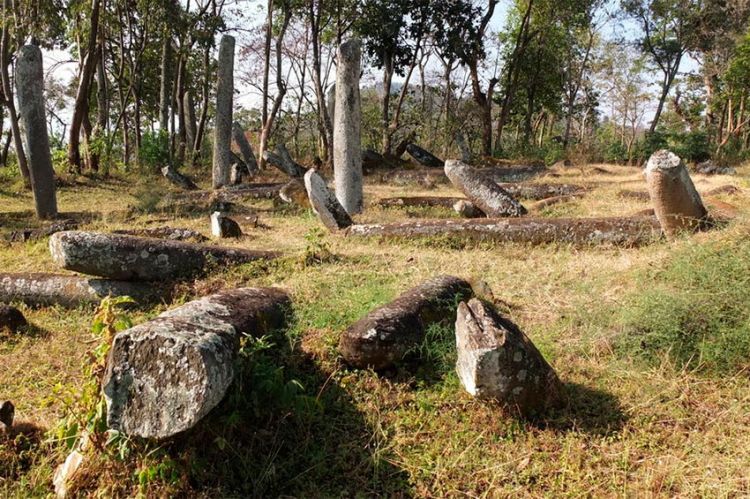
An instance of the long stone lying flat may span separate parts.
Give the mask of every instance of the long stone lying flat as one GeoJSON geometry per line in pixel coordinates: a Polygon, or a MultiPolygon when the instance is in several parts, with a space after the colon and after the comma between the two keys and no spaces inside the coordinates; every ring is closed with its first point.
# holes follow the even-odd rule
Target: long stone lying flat
{"type": "Polygon", "coordinates": [[[61,268],[97,276],[121,280],[162,281],[194,275],[202,271],[208,264],[227,265],[244,263],[260,259],[269,259],[277,257],[279,253],[212,246],[176,241],[145,238],[123,235],[76,231],[57,232],[50,238],[49,247],[53,259],[61,268]]]}
{"type": "Polygon", "coordinates": [[[606,244],[629,247],[647,244],[658,238],[661,232],[658,220],[652,216],[592,218],[575,219],[561,218],[476,219],[458,220],[449,219],[439,220],[425,220],[386,224],[360,224],[350,226],[344,233],[348,236],[379,237],[426,237],[442,235],[455,235],[469,239],[534,244],[560,243],[580,246],[606,244]]]}
{"type": "Polygon", "coordinates": [[[353,367],[362,368],[384,369],[401,360],[410,350],[420,345],[428,327],[432,324],[453,319],[458,301],[471,297],[473,293],[471,285],[467,281],[451,276],[441,276],[429,280],[409,290],[391,302],[372,311],[348,328],[342,336],[339,343],[339,351],[347,362],[353,367]]]}
{"type": "Polygon", "coordinates": [[[29,305],[60,305],[66,307],[76,307],[82,304],[98,304],[105,296],[129,296],[139,303],[147,303],[167,298],[161,290],[155,288],[149,284],[109,280],[67,275],[35,273],[1,273],[0,278],[0,302],[20,301],[29,305]]]}
{"type": "Polygon", "coordinates": [[[189,303],[164,313],[152,320],[122,332],[115,337],[107,364],[103,386],[107,407],[108,426],[131,436],[159,439],[168,438],[191,428],[215,407],[223,398],[235,375],[234,364],[242,333],[258,337],[282,326],[292,302],[284,290],[276,288],[241,288],[221,292],[189,303]]]}

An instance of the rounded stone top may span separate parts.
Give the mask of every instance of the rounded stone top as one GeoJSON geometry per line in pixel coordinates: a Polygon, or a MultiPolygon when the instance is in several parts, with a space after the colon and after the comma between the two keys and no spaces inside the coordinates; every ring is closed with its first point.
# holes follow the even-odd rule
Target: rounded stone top
{"type": "Polygon", "coordinates": [[[663,149],[657,151],[651,155],[646,165],[646,171],[665,170],[669,170],[681,167],[682,161],[679,156],[668,150],[663,149]]]}
{"type": "Polygon", "coordinates": [[[339,56],[343,56],[345,58],[350,60],[357,59],[361,57],[361,40],[357,38],[353,38],[343,42],[339,46],[339,56]]]}

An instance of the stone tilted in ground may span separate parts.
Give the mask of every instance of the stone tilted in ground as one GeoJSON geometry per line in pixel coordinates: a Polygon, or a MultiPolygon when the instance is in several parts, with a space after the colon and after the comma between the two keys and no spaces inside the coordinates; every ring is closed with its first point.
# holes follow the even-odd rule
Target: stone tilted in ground
{"type": "Polygon", "coordinates": [[[208,264],[215,264],[221,266],[245,263],[261,259],[270,259],[278,257],[278,253],[204,245],[175,241],[135,237],[131,236],[77,231],[55,233],[50,239],[49,246],[53,261],[63,269],[114,279],[127,280],[160,281],[192,276],[203,271],[208,264]]]}
{"type": "Polygon", "coordinates": [[[0,330],[7,330],[14,333],[21,327],[27,325],[27,322],[21,311],[16,308],[0,302],[0,330]]]}
{"type": "Polygon", "coordinates": [[[196,231],[185,228],[160,227],[154,228],[130,229],[115,230],[111,233],[116,234],[173,240],[182,241],[202,242],[209,241],[207,237],[196,231]]]}
{"type": "Polygon", "coordinates": [[[292,159],[291,156],[286,148],[283,144],[277,144],[276,153],[267,150],[263,152],[263,157],[267,162],[292,178],[301,178],[307,170],[292,159]]]}
{"type": "Polygon", "coordinates": [[[243,234],[240,225],[234,220],[230,218],[220,211],[212,212],[210,219],[211,221],[211,229],[212,235],[216,238],[237,238],[242,237],[243,234]]]}
{"type": "Polygon", "coordinates": [[[328,189],[325,181],[313,168],[304,175],[304,181],[308,196],[313,209],[323,224],[331,231],[336,231],[351,226],[353,222],[350,216],[332,193],[328,189]]]}
{"type": "Polygon", "coordinates": [[[9,302],[16,300],[32,306],[43,305],[58,305],[66,307],[77,307],[83,304],[98,304],[105,296],[130,296],[138,303],[149,303],[169,298],[169,293],[156,288],[150,284],[83,277],[78,276],[36,273],[0,273],[0,301],[9,302]]]}
{"type": "Polygon", "coordinates": [[[426,150],[414,144],[411,143],[406,146],[407,153],[418,162],[423,165],[430,168],[443,168],[445,162],[426,150]]]}
{"type": "Polygon", "coordinates": [[[707,212],[683,162],[677,155],[666,150],[659,150],[652,155],[648,161],[645,171],[647,186],[656,216],[667,236],[672,237],[683,231],[691,231],[699,229],[707,219],[707,212]]]}
{"type": "Polygon", "coordinates": [[[221,292],[184,305],[164,313],[152,320],[122,332],[115,337],[111,350],[103,383],[103,389],[107,406],[107,421],[110,428],[121,431],[130,436],[159,439],[167,438],[189,429],[197,423],[222,400],[235,375],[235,362],[242,335],[262,336],[284,325],[291,302],[286,292],[277,288],[241,288],[221,292]]]}
{"type": "Polygon", "coordinates": [[[393,301],[372,311],[347,329],[342,336],[339,343],[339,351],[349,365],[359,368],[385,369],[402,360],[405,355],[421,344],[429,325],[453,320],[458,301],[467,299],[473,295],[472,287],[467,281],[451,276],[440,276],[427,281],[401,295],[393,301]]]}
{"type": "Polygon", "coordinates": [[[538,415],[551,408],[559,408],[565,404],[565,390],[557,375],[526,335],[514,324],[501,317],[491,306],[477,299],[459,303],[455,328],[457,351],[456,369],[462,384],[469,393],[477,398],[497,400],[514,412],[524,416],[538,415]]]}
{"type": "Polygon", "coordinates": [[[0,402],[0,430],[6,430],[10,428],[13,424],[14,416],[15,412],[15,408],[12,402],[7,400],[0,402]]]}
{"type": "Polygon", "coordinates": [[[232,138],[239,148],[242,159],[246,167],[247,167],[249,176],[251,177],[255,175],[259,172],[259,169],[256,158],[244,131],[239,123],[235,121],[232,126],[232,138]]]}
{"type": "Polygon", "coordinates": [[[571,244],[575,246],[606,245],[633,247],[651,243],[662,235],[658,221],[654,216],[591,218],[587,219],[524,218],[510,219],[424,220],[385,224],[354,224],[346,230],[345,236],[410,238],[443,235],[460,237],[469,240],[480,240],[534,244],[545,244],[552,243],[571,244]]]}
{"type": "Polygon", "coordinates": [[[526,214],[526,209],[507,192],[496,183],[461,161],[455,160],[448,160],[445,164],[445,172],[455,187],[462,191],[472,203],[490,217],[517,217],[526,214]]]}
{"type": "Polygon", "coordinates": [[[188,177],[180,173],[172,167],[167,166],[162,168],[162,175],[170,182],[176,186],[186,190],[191,191],[197,190],[200,188],[188,177]]]}

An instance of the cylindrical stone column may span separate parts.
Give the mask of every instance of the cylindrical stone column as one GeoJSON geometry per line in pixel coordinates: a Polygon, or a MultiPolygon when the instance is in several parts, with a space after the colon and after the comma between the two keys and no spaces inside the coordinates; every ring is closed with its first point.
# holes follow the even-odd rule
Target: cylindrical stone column
{"type": "Polygon", "coordinates": [[[36,213],[39,218],[46,219],[53,218],[58,214],[57,209],[54,172],[51,157],[45,112],[44,93],[44,81],[41,49],[34,45],[25,45],[19,50],[16,71],[16,82],[19,111],[24,130],[28,161],[36,213]]]}
{"type": "Polygon", "coordinates": [[[667,150],[659,150],[651,156],[646,166],[645,173],[649,193],[656,215],[665,234],[670,238],[685,230],[695,230],[707,216],[707,212],[684,164],[678,156],[667,150]]]}
{"type": "Polygon", "coordinates": [[[213,157],[213,188],[218,189],[231,183],[231,173],[232,157],[231,150],[232,128],[233,84],[233,75],[235,40],[233,36],[223,35],[220,44],[218,62],[218,74],[215,123],[214,132],[213,157]]]}
{"type": "Polygon", "coordinates": [[[359,84],[361,56],[361,42],[356,38],[341,44],[338,49],[337,74],[335,90],[334,135],[334,147],[333,158],[335,191],[337,199],[350,215],[362,212],[363,206],[361,132],[361,106],[359,84]]]}

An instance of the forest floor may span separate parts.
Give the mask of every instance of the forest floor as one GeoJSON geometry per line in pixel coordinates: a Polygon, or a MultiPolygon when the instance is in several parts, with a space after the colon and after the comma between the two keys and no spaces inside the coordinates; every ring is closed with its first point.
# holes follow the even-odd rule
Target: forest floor
{"type": "MultiPolygon", "coordinates": [[[[743,166],[737,176],[692,176],[700,192],[730,183],[745,191],[717,197],[740,208],[740,216],[724,228],[635,248],[544,246],[533,247],[435,238],[391,241],[345,237],[325,232],[312,211],[257,200],[243,203],[267,227],[255,227],[241,215],[234,216],[247,236],[221,244],[284,252],[280,260],[215,270],[198,280],[183,283],[174,302],[128,312],[136,324],[178,303],[227,287],[272,285],[287,288],[293,297],[295,316],[287,330],[246,349],[242,374],[227,398],[203,423],[179,440],[158,446],[136,441],[120,456],[98,459],[79,481],[81,494],[96,491],[104,496],[135,495],[350,497],[357,496],[489,497],[510,496],[750,496],[750,357],[745,356],[750,339],[750,221],[750,166],[743,166]],[[341,332],[367,312],[428,277],[447,273],[489,284],[499,309],[522,328],[554,367],[568,389],[569,406],[538,421],[517,421],[493,404],[474,400],[463,391],[452,366],[455,358],[453,330],[436,331],[409,363],[388,373],[347,370],[335,348],[341,332]],[[724,342],[706,337],[691,352],[662,338],[691,331],[689,323],[722,324],[739,320],[746,334],[724,342]],[[680,297],[683,315],[675,318],[673,297],[680,297]],[[692,289],[697,274],[708,288],[692,289]],[[661,339],[652,343],[638,337],[639,332],[661,339]]],[[[87,353],[95,344],[90,328],[95,308],[19,307],[34,326],[24,333],[0,336],[0,398],[14,401],[17,422],[29,427],[27,442],[0,440],[0,497],[44,496],[52,492],[52,474],[67,452],[43,431],[56,427],[82,382],[87,353]]],[[[102,179],[84,179],[59,190],[60,211],[91,214],[80,229],[99,231],[167,225],[210,233],[207,212],[182,212],[164,197],[171,188],[160,178],[137,181],[135,175],[102,179]],[[127,211],[136,205],[142,212],[128,219],[127,211]]],[[[555,170],[556,176],[537,176],[530,182],[575,183],[593,187],[584,197],[546,208],[542,217],[586,217],[628,215],[648,207],[650,202],[617,195],[622,190],[646,191],[641,169],[611,165],[590,165],[555,170]]],[[[456,217],[449,209],[378,208],[379,198],[401,195],[460,195],[452,186],[385,185],[372,178],[365,184],[366,208],[356,221],[375,223],[425,217],[456,217]]],[[[44,240],[0,246],[0,267],[6,272],[57,272],[44,240]]],[[[4,231],[33,224],[31,195],[0,186],[0,224],[4,231]]],[[[725,334],[709,327],[696,334],[725,334]]]]}

